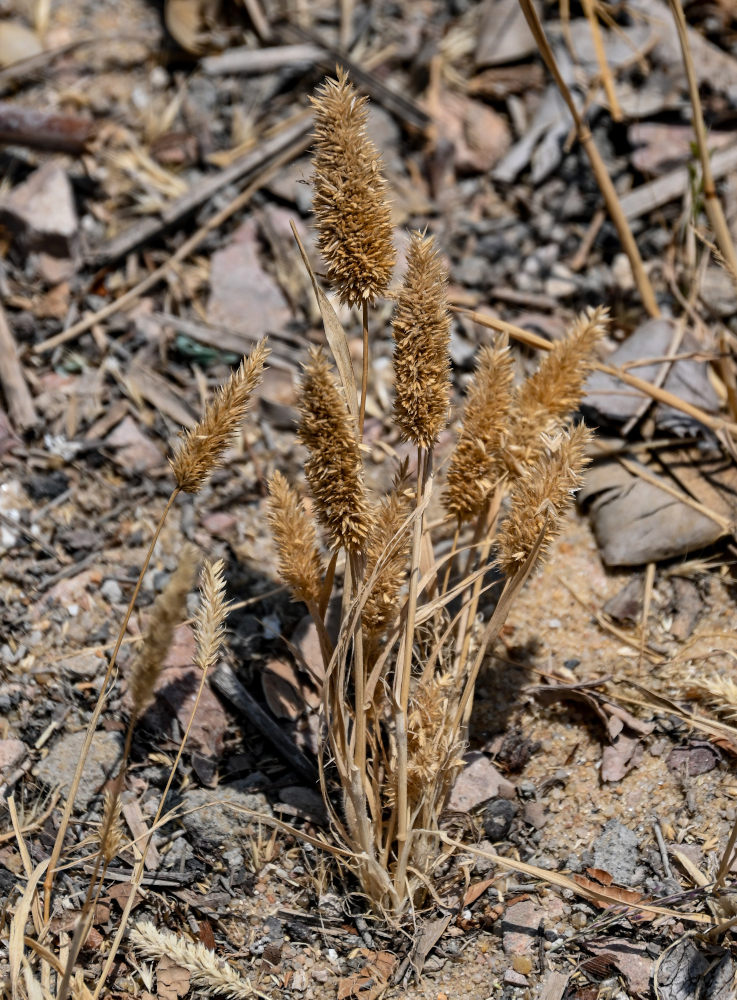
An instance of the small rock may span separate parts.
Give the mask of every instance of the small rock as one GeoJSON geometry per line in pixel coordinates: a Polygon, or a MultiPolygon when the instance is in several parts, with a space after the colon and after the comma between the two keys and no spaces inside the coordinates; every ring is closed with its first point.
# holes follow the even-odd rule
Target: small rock
{"type": "Polygon", "coordinates": [[[188,788],[183,795],[183,810],[182,821],[188,832],[199,840],[221,843],[233,843],[241,836],[245,835],[253,818],[228,806],[229,802],[239,808],[269,816],[273,814],[265,795],[251,791],[252,785],[248,778],[225,786],[219,786],[213,789],[201,788],[188,788]]]}
{"type": "Polygon", "coordinates": [[[728,318],[737,312],[737,295],[732,279],[722,267],[711,266],[706,268],[699,286],[699,294],[705,305],[721,318],[728,318]]]}
{"type": "Polygon", "coordinates": [[[532,970],[532,963],[530,958],[525,955],[514,955],[512,962],[512,966],[516,972],[527,976],[532,970]]]}
{"type": "Polygon", "coordinates": [[[552,298],[561,299],[569,297],[577,293],[578,287],[574,280],[568,279],[551,277],[546,280],[543,287],[544,293],[552,298]]]}
{"type": "Polygon", "coordinates": [[[483,753],[471,752],[465,755],[465,766],[455,783],[448,805],[452,811],[466,812],[492,798],[515,799],[515,786],[500,774],[483,753]]]}
{"type": "Polygon", "coordinates": [[[505,970],[504,979],[504,983],[511,986],[524,987],[528,985],[528,981],[525,976],[517,972],[512,968],[505,970]]]}
{"type": "MultiPolygon", "coordinates": [[[[106,781],[114,775],[121,760],[123,744],[121,734],[114,732],[98,732],[93,737],[75,801],[79,810],[86,810],[92,800],[102,789],[106,781]]],[[[36,766],[35,773],[40,780],[52,788],[59,788],[63,796],[68,796],[85,738],[85,731],[80,731],[64,737],[53,745],[47,756],[36,766]]]]}
{"type": "Polygon", "coordinates": [[[66,673],[78,679],[88,679],[97,676],[104,676],[106,662],[103,657],[95,653],[80,653],[64,660],[63,668],[66,673]]]}
{"type": "Polygon", "coordinates": [[[545,912],[537,903],[530,899],[511,904],[505,912],[502,922],[503,948],[505,953],[509,955],[520,955],[531,952],[535,944],[540,923],[545,918],[545,912]]]}
{"type": "Polygon", "coordinates": [[[639,844],[636,834],[617,820],[612,818],[605,826],[602,833],[594,842],[593,859],[593,867],[604,870],[611,875],[616,884],[628,886],[636,885],[642,880],[643,871],[639,864],[639,844]]]}
{"type": "Polygon", "coordinates": [[[103,583],[101,589],[102,596],[111,604],[117,604],[121,602],[123,598],[122,589],[116,580],[108,578],[103,583]]]}
{"type": "Polygon", "coordinates": [[[0,772],[9,772],[20,764],[27,752],[27,748],[21,740],[12,738],[0,740],[0,772]]]}
{"type": "Polygon", "coordinates": [[[210,280],[210,295],[207,308],[208,321],[244,335],[259,337],[268,332],[280,330],[291,317],[291,311],[279,285],[262,268],[258,252],[258,236],[256,219],[248,218],[238,229],[227,246],[214,254],[212,258],[210,280]]]}
{"type": "Polygon", "coordinates": [[[509,833],[512,823],[518,812],[518,805],[513,801],[499,797],[493,801],[483,810],[483,822],[485,834],[493,843],[505,840],[509,833]]]}
{"type": "Polygon", "coordinates": [[[142,430],[130,416],[126,416],[108,436],[105,441],[106,445],[115,450],[115,462],[126,471],[134,473],[142,473],[163,465],[163,457],[158,448],[142,430]]]}
{"type": "Polygon", "coordinates": [[[62,258],[74,257],[77,248],[78,222],[71,185],[65,171],[55,161],[50,161],[32,173],[28,179],[0,201],[0,221],[18,237],[26,253],[40,251],[62,258]]]}

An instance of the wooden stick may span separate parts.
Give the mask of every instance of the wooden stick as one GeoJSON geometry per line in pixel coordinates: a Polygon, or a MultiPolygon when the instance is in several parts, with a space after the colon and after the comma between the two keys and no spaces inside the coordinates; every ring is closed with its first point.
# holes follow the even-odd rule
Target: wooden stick
{"type": "Polygon", "coordinates": [[[310,138],[303,134],[269,164],[238,196],[197,230],[171,257],[130,290],[93,314],[89,315],[62,332],[33,347],[34,353],[44,353],[83,334],[96,325],[130,305],[166,277],[171,268],[191,254],[213,230],[219,228],[225,221],[244,207],[255,193],[285,164],[289,162],[309,145],[310,138]]]}
{"type": "Polygon", "coordinates": [[[24,146],[35,149],[56,151],[77,155],[84,153],[96,129],[95,123],[90,119],[76,116],[54,113],[9,102],[0,102],[0,143],[24,146]]]}
{"type": "Polygon", "coordinates": [[[7,404],[10,420],[17,430],[24,431],[37,424],[37,416],[31,395],[29,391],[18,355],[16,344],[7,321],[4,309],[0,303],[0,380],[7,404]]]}
{"type": "Polygon", "coordinates": [[[588,158],[611,219],[617,231],[623,248],[629,259],[636,285],[647,312],[655,318],[660,315],[653,288],[648,277],[634,237],[621,207],[618,196],[608,171],[594,142],[591,132],[579,113],[570,91],[561,74],[551,47],[546,37],[532,0],[519,0],[522,9],[539,49],[541,55],[556,83],[573,119],[579,141],[588,158]]]}

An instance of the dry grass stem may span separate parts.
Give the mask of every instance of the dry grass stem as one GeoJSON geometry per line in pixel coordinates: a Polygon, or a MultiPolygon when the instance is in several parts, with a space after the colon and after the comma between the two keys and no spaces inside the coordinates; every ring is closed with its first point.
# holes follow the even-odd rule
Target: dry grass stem
{"type": "Polygon", "coordinates": [[[561,527],[561,516],[570,505],[575,491],[582,484],[581,474],[587,463],[586,448],[591,439],[591,433],[582,423],[572,429],[562,431],[556,440],[548,440],[548,450],[516,480],[512,490],[510,512],[500,526],[498,539],[499,563],[506,576],[511,577],[524,565],[543,531],[545,536],[541,551],[542,557],[561,527]]]}
{"type": "Polygon", "coordinates": [[[300,419],[298,435],[311,454],[305,464],[305,472],[314,500],[318,519],[327,532],[331,545],[355,553],[363,551],[371,523],[370,510],[363,483],[363,464],[356,435],[355,423],[337,386],[325,354],[319,349],[313,349],[304,367],[299,401],[300,419]]]}
{"type": "Polygon", "coordinates": [[[297,494],[277,469],[268,483],[269,495],[268,518],[279,555],[279,574],[288,586],[295,601],[312,602],[319,604],[325,571],[318,547],[317,534],[313,523],[297,494]]]}
{"type": "Polygon", "coordinates": [[[203,944],[186,940],[171,932],[159,930],[151,921],[141,921],[130,929],[129,938],[136,951],[154,960],[169,958],[190,973],[192,986],[202,990],[208,995],[217,994],[237,1000],[252,1000],[265,995],[256,990],[227,963],[218,960],[212,951],[203,944]]]}
{"type": "Polygon", "coordinates": [[[261,340],[231,376],[228,382],[218,390],[213,400],[209,402],[201,419],[195,427],[185,432],[171,463],[178,488],[186,492],[195,493],[199,491],[215,468],[221,464],[226,450],[233,441],[251,401],[253,392],[260,382],[265,362],[269,352],[265,340],[261,340]]]}
{"type": "Polygon", "coordinates": [[[447,512],[461,524],[469,521],[478,516],[491,493],[497,486],[505,471],[500,459],[500,452],[508,432],[514,371],[512,358],[506,337],[502,337],[494,347],[481,347],[476,371],[469,387],[460,434],[449,464],[444,495],[444,505],[447,512]]]}
{"type": "Polygon", "coordinates": [[[395,260],[390,209],[386,195],[387,186],[381,171],[381,156],[367,133],[367,99],[358,96],[343,70],[338,69],[337,80],[327,80],[312,99],[315,114],[314,187],[313,201],[319,248],[326,264],[328,281],[336,290],[341,301],[347,305],[371,304],[386,291],[393,272],[395,260]]]}
{"type": "Polygon", "coordinates": [[[411,236],[407,257],[407,271],[398,297],[393,326],[395,344],[393,360],[395,380],[395,419],[404,439],[426,449],[432,448],[448,420],[450,404],[450,360],[448,350],[450,331],[450,316],[447,305],[447,271],[436,248],[434,239],[415,231],[411,236]]]}
{"type": "Polygon", "coordinates": [[[150,702],[156,682],[171,644],[175,627],[187,619],[186,604],[188,595],[193,585],[197,569],[197,556],[193,547],[185,546],[176,569],[170,578],[161,594],[155,600],[147,630],[132,669],[129,688],[133,705],[132,714],[134,719],[138,719],[150,702]]]}

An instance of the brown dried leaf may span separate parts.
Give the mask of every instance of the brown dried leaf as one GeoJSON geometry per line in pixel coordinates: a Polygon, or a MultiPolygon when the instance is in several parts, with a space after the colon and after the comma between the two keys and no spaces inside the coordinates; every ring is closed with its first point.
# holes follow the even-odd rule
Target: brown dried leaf
{"type": "Polygon", "coordinates": [[[156,969],[157,977],[157,993],[160,1000],[178,1000],[187,993],[190,987],[190,973],[179,965],[171,958],[165,956],[158,960],[156,969]]]}
{"type": "Polygon", "coordinates": [[[388,952],[377,952],[362,948],[359,953],[367,959],[366,964],[361,971],[339,981],[337,995],[337,1000],[347,1000],[353,996],[361,1000],[375,1000],[385,989],[397,963],[397,957],[388,952]]]}

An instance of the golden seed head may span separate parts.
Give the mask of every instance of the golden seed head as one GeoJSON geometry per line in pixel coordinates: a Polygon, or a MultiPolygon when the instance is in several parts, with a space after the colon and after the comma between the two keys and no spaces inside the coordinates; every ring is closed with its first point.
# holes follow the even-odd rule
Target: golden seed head
{"type": "Polygon", "coordinates": [[[390,210],[380,154],[367,134],[367,99],[358,96],[343,70],[337,69],[337,80],[327,80],[311,100],[315,111],[313,201],[319,248],[327,267],[327,277],[343,304],[353,305],[372,302],[385,293],[392,275],[395,261],[390,210]]]}
{"type": "Polygon", "coordinates": [[[345,547],[349,552],[358,553],[364,549],[371,522],[370,509],[366,498],[363,480],[363,465],[357,438],[355,423],[339,390],[324,352],[314,347],[304,367],[299,401],[300,419],[298,437],[310,453],[305,465],[305,473],[314,499],[317,518],[326,530],[332,547],[345,547]]]}
{"type": "Polygon", "coordinates": [[[561,432],[555,440],[548,440],[546,451],[515,481],[511,494],[510,512],[501,525],[498,536],[499,563],[506,576],[511,576],[525,564],[544,529],[544,537],[539,557],[544,556],[551,542],[560,531],[562,515],[571,504],[575,492],[581,485],[583,470],[588,463],[586,449],[593,436],[582,423],[561,432]]]}
{"type": "Polygon", "coordinates": [[[130,692],[133,704],[133,717],[138,719],[152,698],[154,688],[172,641],[175,628],[187,618],[186,607],[187,597],[193,585],[197,567],[197,554],[194,547],[187,545],[182,551],[177,568],[153,604],[150,621],[131,673],[130,692]]]}
{"type": "Polygon", "coordinates": [[[367,544],[364,579],[369,580],[378,566],[376,579],[366,600],[362,614],[363,629],[368,636],[377,639],[396,620],[398,595],[406,578],[410,537],[407,527],[407,520],[411,512],[413,494],[408,488],[408,462],[400,467],[391,491],[377,504],[374,513],[374,525],[367,544]]]}
{"type": "Polygon", "coordinates": [[[224,565],[222,559],[214,562],[206,561],[202,569],[200,580],[200,603],[194,620],[194,631],[196,648],[195,663],[202,671],[212,668],[216,660],[225,634],[225,623],[230,603],[225,601],[224,565]]]}
{"type": "Polygon", "coordinates": [[[497,486],[504,474],[500,453],[507,431],[512,398],[513,364],[507,338],[503,336],[493,348],[485,346],[480,349],[476,371],[469,386],[460,435],[449,465],[443,499],[445,510],[462,524],[477,516],[491,493],[497,486]]]}
{"type": "Polygon", "coordinates": [[[295,601],[319,602],[324,571],[318,547],[317,538],[314,524],[294,490],[279,471],[275,471],[268,484],[269,493],[268,518],[279,555],[279,574],[289,587],[295,601]]]}
{"type": "Polygon", "coordinates": [[[512,419],[504,458],[511,476],[521,475],[528,464],[533,464],[542,451],[541,434],[554,434],[564,418],[579,407],[585,382],[593,367],[596,347],[605,333],[608,322],[606,309],[589,309],[578,317],[564,339],[558,341],[542,360],[538,368],[517,390],[512,411],[512,419]]]}
{"type": "Polygon", "coordinates": [[[404,439],[426,449],[432,448],[448,419],[451,391],[449,345],[451,320],[447,305],[447,271],[435,247],[434,239],[416,231],[411,234],[407,257],[407,269],[402,289],[399,294],[393,324],[395,344],[393,360],[395,383],[395,419],[404,439]]]}
{"type": "Polygon", "coordinates": [[[233,441],[251,401],[252,393],[261,381],[265,361],[269,352],[264,338],[256,346],[249,357],[244,357],[238,369],[218,391],[206,407],[203,416],[195,427],[183,433],[181,440],[174,456],[170,461],[178,487],[185,492],[195,493],[200,490],[214,469],[222,462],[225,451],[233,441]]]}
{"type": "Polygon", "coordinates": [[[121,805],[119,796],[106,789],[103,798],[103,813],[100,831],[101,848],[103,860],[108,864],[113,861],[126,841],[121,814],[121,805]]]}

